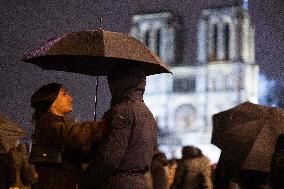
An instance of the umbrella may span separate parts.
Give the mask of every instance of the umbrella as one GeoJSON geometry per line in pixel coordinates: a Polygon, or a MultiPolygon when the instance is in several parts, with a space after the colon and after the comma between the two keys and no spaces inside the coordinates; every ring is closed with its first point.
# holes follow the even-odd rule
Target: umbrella
{"type": "MultiPolygon", "coordinates": [[[[68,33],[50,40],[38,48],[24,55],[23,61],[34,64],[46,70],[57,70],[78,73],[90,75],[103,76],[107,75],[113,68],[117,68],[121,65],[125,66],[129,64],[134,65],[139,65],[144,71],[146,75],[150,75],[162,73],[171,73],[159,57],[137,39],[129,35],[117,32],[113,32],[100,29],[98,30],[83,30],[81,31],[68,33]]],[[[97,79],[96,85],[95,106],[94,117],[96,120],[97,89],[98,87],[98,77],[97,79]]]]}
{"type": "Polygon", "coordinates": [[[139,64],[144,70],[146,75],[150,75],[162,73],[170,73],[166,66],[159,57],[137,39],[129,35],[122,33],[103,30],[99,29],[100,30],[86,30],[68,33],[48,41],[38,48],[24,55],[23,60],[24,62],[28,62],[36,65],[44,69],[64,71],[79,73],[90,75],[98,75],[103,76],[108,74],[109,70],[118,65],[123,64],[139,64]]]}
{"type": "Polygon", "coordinates": [[[213,115],[213,130],[211,142],[216,145],[221,149],[225,159],[232,163],[234,167],[237,167],[241,169],[246,169],[269,172],[270,170],[270,165],[277,138],[284,130],[284,112],[278,108],[262,106],[248,102],[246,102],[231,109],[213,115]]]}
{"type": "Polygon", "coordinates": [[[8,117],[1,114],[0,115],[0,152],[2,153],[9,152],[9,151],[16,143],[16,141],[23,137],[27,134],[27,132],[21,128],[15,122],[11,121],[8,117]]]}

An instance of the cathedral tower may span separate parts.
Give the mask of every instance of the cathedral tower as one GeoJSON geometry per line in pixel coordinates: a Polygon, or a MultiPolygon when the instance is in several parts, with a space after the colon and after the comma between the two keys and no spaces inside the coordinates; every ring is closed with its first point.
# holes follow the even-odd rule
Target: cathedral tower
{"type": "Polygon", "coordinates": [[[246,8],[239,6],[231,6],[205,9],[201,13],[200,18],[197,26],[197,55],[195,65],[189,65],[186,60],[179,59],[182,46],[179,43],[181,38],[180,34],[181,26],[177,17],[168,12],[139,15],[135,15],[132,20],[133,23],[131,31],[131,35],[137,38],[155,52],[169,65],[173,75],[167,74],[156,75],[148,77],[144,100],[156,118],[160,132],[158,142],[161,149],[171,156],[176,156],[183,145],[201,145],[210,146],[212,127],[212,115],[219,112],[233,107],[243,102],[248,101],[257,103],[258,75],[259,69],[254,60],[254,29],[252,25],[246,8]]]}
{"type": "Polygon", "coordinates": [[[212,114],[225,110],[245,101],[249,101],[257,103],[257,91],[259,67],[255,64],[254,35],[254,29],[251,23],[247,10],[239,6],[234,6],[232,7],[226,7],[207,9],[202,11],[198,25],[198,46],[197,65],[206,67],[205,102],[205,109],[207,112],[207,125],[211,125],[211,118],[212,114]]]}

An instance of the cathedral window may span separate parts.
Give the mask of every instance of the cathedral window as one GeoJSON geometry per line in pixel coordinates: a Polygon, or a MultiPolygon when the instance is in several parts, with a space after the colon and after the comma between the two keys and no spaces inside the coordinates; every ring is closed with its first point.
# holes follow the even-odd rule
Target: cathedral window
{"type": "Polygon", "coordinates": [[[196,121],[197,115],[197,111],[195,107],[190,104],[183,104],[176,108],[175,113],[175,126],[180,130],[189,130],[193,129],[194,123],[196,121]]]}
{"type": "Polygon", "coordinates": [[[225,24],[224,29],[223,36],[224,34],[224,60],[227,61],[229,60],[229,56],[230,44],[230,31],[229,24],[225,24]]]}
{"type": "Polygon", "coordinates": [[[161,44],[162,40],[161,42],[161,29],[158,29],[156,32],[156,39],[155,48],[155,52],[156,52],[158,56],[160,56],[161,44]]]}
{"type": "Polygon", "coordinates": [[[166,12],[162,13],[156,13],[150,14],[134,15],[132,21],[132,26],[130,34],[138,39],[147,46],[161,58],[165,62],[170,65],[175,64],[181,57],[178,50],[177,41],[178,37],[177,26],[179,27],[177,17],[174,17],[170,12],[166,12]]]}
{"type": "Polygon", "coordinates": [[[150,39],[151,41],[150,36],[151,38],[150,32],[148,29],[145,33],[144,39],[143,40],[144,44],[148,47],[150,47],[150,39]]]}
{"type": "Polygon", "coordinates": [[[195,78],[189,77],[187,78],[175,78],[173,82],[173,91],[179,93],[181,93],[194,92],[196,88],[196,82],[195,78]]]}
{"type": "Polygon", "coordinates": [[[218,41],[218,29],[217,24],[214,24],[213,26],[212,41],[212,47],[209,59],[210,62],[217,61],[217,57],[218,41]]]}

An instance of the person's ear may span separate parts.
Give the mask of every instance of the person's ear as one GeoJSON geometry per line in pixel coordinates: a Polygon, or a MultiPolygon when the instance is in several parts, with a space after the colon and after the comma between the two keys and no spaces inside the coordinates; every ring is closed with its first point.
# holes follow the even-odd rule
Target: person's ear
{"type": "Polygon", "coordinates": [[[54,109],[55,107],[55,100],[50,107],[50,109],[54,109]]]}

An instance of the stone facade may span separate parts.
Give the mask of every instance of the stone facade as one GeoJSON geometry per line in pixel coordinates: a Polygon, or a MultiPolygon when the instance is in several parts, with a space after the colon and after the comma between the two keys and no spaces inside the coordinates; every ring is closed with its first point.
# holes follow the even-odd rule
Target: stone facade
{"type": "Polygon", "coordinates": [[[206,9],[202,11],[198,25],[198,29],[197,60],[195,65],[188,65],[187,62],[180,62],[177,47],[181,47],[179,35],[180,26],[176,17],[169,13],[159,13],[134,16],[131,34],[149,47],[161,57],[171,68],[173,75],[165,74],[150,76],[147,79],[147,84],[145,96],[145,101],[153,113],[157,120],[160,132],[159,143],[161,147],[168,151],[168,156],[179,156],[178,152],[183,145],[206,145],[210,146],[212,127],[212,115],[219,112],[233,107],[243,102],[248,101],[258,103],[258,81],[259,69],[254,60],[254,29],[250,21],[250,18],[246,10],[238,6],[229,7],[206,9]]]}

